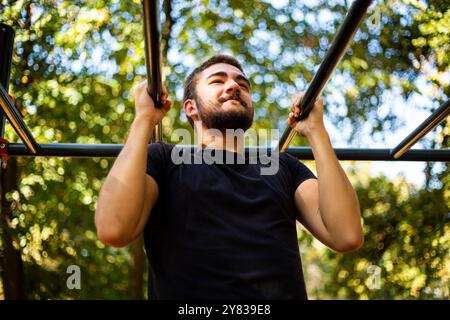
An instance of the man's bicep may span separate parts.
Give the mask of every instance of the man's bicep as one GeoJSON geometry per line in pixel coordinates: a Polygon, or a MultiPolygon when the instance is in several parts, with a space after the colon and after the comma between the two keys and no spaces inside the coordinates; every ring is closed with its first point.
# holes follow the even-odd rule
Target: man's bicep
{"type": "Polygon", "coordinates": [[[145,180],[144,189],[144,193],[143,208],[140,217],[138,225],[135,231],[135,238],[137,238],[142,232],[149,218],[151,212],[158,198],[159,190],[158,185],[154,178],[146,173],[145,180]]]}
{"type": "Polygon", "coordinates": [[[319,188],[317,179],[308,179],[301,183],[297,188],[295,194],[295,203],[297,211],[297,220],[302,224],[310,231],[312,235],[327,246],[331,246],[331,238],[328,231],[325,226],[321,217],[319,207],[319,188]]]}
{"type": "Polygon", "coordinates": [[[318,184],[316,179],[307,179],[300,184],[297,188],[295,194],[295,201],[297,212],[297,220],[302,223],[310,217],[311,215],[316,213],[319,208],[319,197],[318,184]]]}

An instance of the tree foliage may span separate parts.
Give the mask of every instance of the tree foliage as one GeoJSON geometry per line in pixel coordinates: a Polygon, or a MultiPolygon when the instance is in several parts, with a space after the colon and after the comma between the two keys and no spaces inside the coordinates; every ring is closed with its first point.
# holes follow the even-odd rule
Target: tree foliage
{"type": "MultiPolygon", "coordinates": [[[[449,256],[450,241],[448,189],[421,190],[409,184],[403,179],[393,182],[382,176],[369,179],[362,179],[355,186],[362,208],[365,236],[365,244],[359,251],[348,254],[337,254],[328,250],[308,251],[305,255],[305,259],[318,265],[324,279],[311,292],[315,298],[362,299],[448,299],[450,295],[449,289],[450,277],[449,269],[450,265],[449,256]]],[[[315,276],[310,272],[309,277],[315,276]]]]}
{"type": "MultiPolygon", "coordinates": [[[[10,90],[36,140],[40,142],[123,143],[133,116],[133,105],[130,95],[133,86],[146,76],[141,3],[137,0],[90,1],[86,0],[66,1],[1,0],[0,22],[11,25],[16,31],[14,57],[10,90]]],[[[165,84],[174,97],[174,106],[163,122],[165,141],[171,141],[174,128],[189,128],[181,107],[183,80],[196,64],[215,53],[231,53],[241,60],[254,88],[255,128],[285,128],[291,93],[305,90],[350,6],[346,1],[288,1],[282,5],[274,1],[216,0],[164,0],[162,6],[164,68],[165,84]]],[[[27,297],[32,299],[79,298],[130,298],[129,269],[133,259],[129,248],[119,250],[103,246],[96,238],[93,215],[101,184],[114,159],[27,158],[17,158],[18,187],[6,195],[14,210],[9,226],[15,235],[14,244],[23,259],[27,297]],[[66,268],[74,264],[82,269],[82,290],[68,290],[66,286],[66,268]]],[[[303,235],[299,242],[304,245],[306,257],[327,275],[316,288],[318,297],[345,298],[448,298],[448,252],[449,230],[446,224],[450,205],[448,165],[433,171],[434,187],[415,189],[405,182],[393,183],[381,176],[357,185],[366,231],[366,245],[356,254],[339,255],[326,251],[323,262],[314,255],[311,238],[303,235]],[[364,284],[367,266],[373,264],[383,269],[383,290],[370,291],[364,284]]],[[[418,94],[429,94],[436,103],[425,107],[431,110],[449,97],[450,10],[446,1],[399,0],[392,2],[375,2],[353,43],[323,94],[329,119],[339,127],[344,123],[353,126],[351,140],[356,143],[362,123],[370,123],[373,132],[383,134],[401,125],[393,106],[384,97],[385,92],[398,92],[407,100],[418,94]],[[421,81],[432,89],[422,93],[421,81]],[[380,112],[380,106],[387,106],[387,111],[380,112]]],[[[434,147],[448,147],[449,124],[442,124],[434,147]]],[[[7,126],[6,139],[19,142],[12,129],[7,126]]],[[[294,144],[306,143],[297,137],[294,144]]]]}

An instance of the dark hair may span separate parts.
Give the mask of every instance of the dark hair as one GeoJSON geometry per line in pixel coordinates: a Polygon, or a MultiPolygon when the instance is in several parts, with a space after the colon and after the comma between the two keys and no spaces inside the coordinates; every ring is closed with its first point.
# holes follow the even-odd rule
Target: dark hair
{"type": "MultiPolygon", "coordinates": [[[[222,63],[228,64],[233,66],[237,68],[241,71],[244,72],[242,67],[238,60],[232,56],[226,55],[214,55],[192,71],[186,79],[184,87],[184,95],[183,102],[189,99],[193,99],[196,97],[196,93],[197,75],[209,67],[215,64],[222,63]]],[[[189,116],[188,119],[189,123],[193,126],[193,121],[189,116]]]]}

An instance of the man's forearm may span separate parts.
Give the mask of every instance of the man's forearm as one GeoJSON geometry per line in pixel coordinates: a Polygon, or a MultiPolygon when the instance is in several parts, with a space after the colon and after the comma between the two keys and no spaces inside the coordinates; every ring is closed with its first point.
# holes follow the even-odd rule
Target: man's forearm
{"type": "Polygon", "coordinates": [[[329,136],[325,129],[321,129],[310,135],[308,139],[311,145],[315,160],[317,169],[319,190],[319,207],[322,220],[332,239],[337,242],[343,241],[343,243],[354,242],[362,239],[362,232],[361,228],[359,203],[355,192],[343,169],[340,165],[331,144],[329,136]]]}
{"type": "Polygon", "coordinates": [[[104,238],[115,237],[119,234],[124,236],[133,234],[134,229],[137,225],[143,208],[147,154],[147,147],[150,135],[154,125],[146,118],[141,118],[137,117],[132,123],[128,137],[123,149],[119,154],[102,187],[99,198],[96,214],[96,222],[99,238],[104,238]]]}

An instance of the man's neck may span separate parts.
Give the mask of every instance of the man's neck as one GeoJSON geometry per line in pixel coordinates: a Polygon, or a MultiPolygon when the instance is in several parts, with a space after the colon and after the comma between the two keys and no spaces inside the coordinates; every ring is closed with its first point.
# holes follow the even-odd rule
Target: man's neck
{"type": "Polygon", "coordinates": [[[210,149],[225,150],[231,152],[243,154],[244,152],[244,136],[243,132],[239,133],[239,131],[232,132],[233,130],[227,132],[214,129],[210,129],[203,127],[198,132],[196,139],[197,147],[202,149],[206,148],[210,149]]]}

